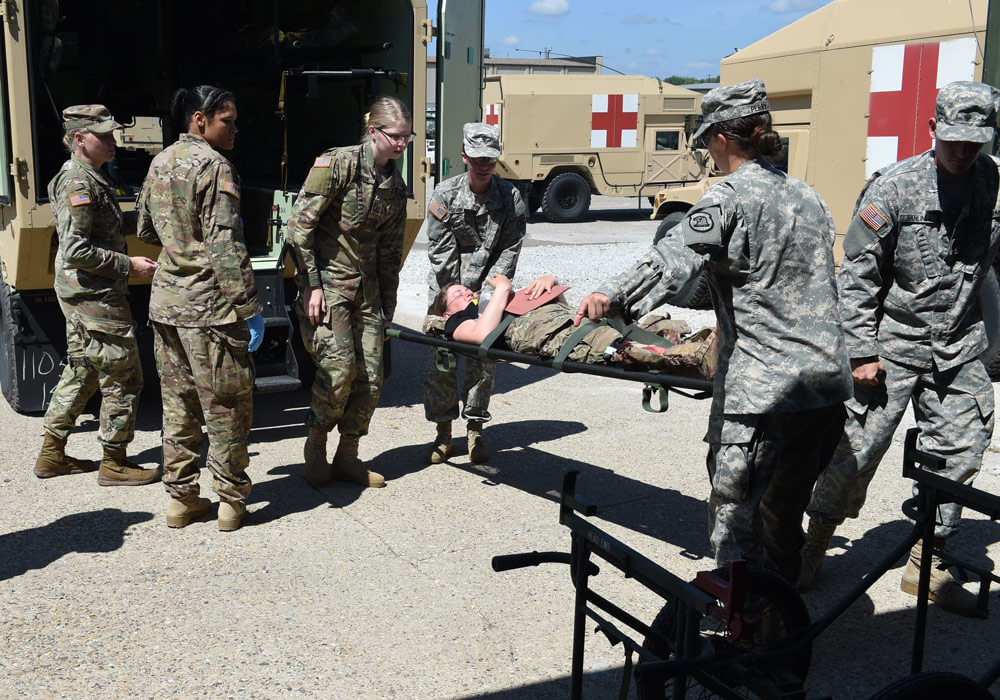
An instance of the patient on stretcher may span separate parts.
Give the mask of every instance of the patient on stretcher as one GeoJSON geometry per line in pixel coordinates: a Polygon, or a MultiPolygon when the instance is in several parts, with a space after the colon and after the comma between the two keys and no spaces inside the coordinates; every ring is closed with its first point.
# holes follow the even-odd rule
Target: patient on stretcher
{"type": "MultiPolygon", "coordinates": [[[[515,297],[510,280],[499,273],[486,280],[495,289],[484,309],[480,309],[475,294],[466,287],[456,284],[445,286],[434,301],[434,314],[444,319],[444,336],[459,342],[480,344],[510,316],[501,338],[509,350],[553,359],[579,328],[573,325],[576,309],[566,304],[555,285],[555,277],[541,277],[515,297]],[[517,307],[522,313],[511,313],[508,308],[517,307]]],[[[581,336],[565,358],[572,361],[595,364],[613,364],[635,369],[657,370],[673,374],[711,379],[714,375],[717,352],[716,333],[710,328],[692,334],[687,323],[654,315],[639,326],[663,338],[662,342],[651,344],[623,337],[621,332],[607,325],[594,325],[581,336]]]]}

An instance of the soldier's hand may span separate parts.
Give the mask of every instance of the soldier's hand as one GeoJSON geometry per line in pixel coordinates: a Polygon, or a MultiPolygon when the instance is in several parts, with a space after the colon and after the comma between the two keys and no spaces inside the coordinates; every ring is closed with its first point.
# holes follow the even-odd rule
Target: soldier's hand
{"type": "Polygon", "coordinates": [[[611,305],[610,300],[605,294],[599,293],[592,293],[583,299],[574,318],[574,326],[579,326],[582,319],[586,318],[592,321],[597,321],[605,317],[609,314],[611,305]]]}
{"type": "Polygon", "coordinates": [[[861,358],[854,358],[850,359],[853,379],[857,384],[868,386],[876,386],[880,384],[885,375],[885,371],[884,366],[877,356],[861,358]]]}
{"type": "Polygon", "coordinates": [[[143,256],[135,256],[129,258],[130,275],[141,277],[151,277],[154,273],[157,267],[157,263],[153,260],[143,256]]]}
{"type": "Polygon", "coordinates": [[[512,288],[512,284],[509,278],[500,273],[496,273],[488,278],[487,278],[486,282],[492,286],[497,291],[503,293],[509,292],[512,288]]]}
{"type": "Polygon", "coordinates": [[[526,290],[528,299],[533,300],[539,297],[543,294],[551,290],[557,283],[556,277],[550,275],[546,275],[540,277],[533,281],[526,290]]]}
{"type": "Polygon", "coordinates": [[[305,310],[312,325],[316,325],[321,322],[327,309],[321,287],[309,287],[307,296],[304,298],[305,310]]]}

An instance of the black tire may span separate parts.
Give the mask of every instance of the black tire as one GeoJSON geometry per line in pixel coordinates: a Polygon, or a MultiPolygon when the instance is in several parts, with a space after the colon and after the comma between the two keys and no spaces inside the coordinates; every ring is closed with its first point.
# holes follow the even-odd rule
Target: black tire
{"type": "Polygon", "coordinates": [[[516,185],[518,190],[525,205],[527,215],[530,216],[536,212],[541,205],[541,198],[537,191],[534,183],[530,181],[517,181],[516,185]]]}
{"type": "Polygon", "coordinates": [[[682,211],[674,211],[668,213],[660,222],[655,233],[652,245],[656,245],[659,241],[663,239],[667,232],[682,221],[685,217],[686,213],[682,211]]]}
{"type": "MultiPolygon", "coordinates": [[[[752,568],[747,571],[745,611],[762,616],[778,625],[772,628],[773,637],[765,643],[760,638],[760,630],[754,640],[737,644],[727,638],[723,623],[710,615],[702,619],[701,636],[714,647],[716,658],[737,657],[753,651],[760,651],[810,625],[809,614],[801,598],[790,583],[776,573],[762,569],[752,568]]],[[[706,672],[714,682],[732,688],[735,697],[753,698],[760,697],[746,685],[753,685],[753,680],[764,681],[775,677],[776,672],[790,673],[804,682],[811,662],[811,644],[807,644],[785,659],[754,665],[735,664],[730,667],[716,667],[706,672]]],[[[663,637],[650,635],[643,645],[659,658],[666,660],[676,655],[662,639],[675,639],[676,607],[669,599],[650,627],[663,637]]],[[[664,686],[641,681],[637,685],[637,695],[640,700],[660,700],[673,697],[673,688],[670,680],[664,686]]],[[[687,684],[686,698],[709,698],[720,697],[707,688],[694,676],[689,676],[687,684]]],[[[728,567],[714,572],[728,580],[728,567]]]]}
{"type": "Polygon", "coordinates": [[[16,373],[14,339],[16,328],[16,323],[13,318],[11,292],[10,286],[0,278],[0,389],[8,402],[16,411],[21,409],[20,403],[19,386],[16,373]]]}
{"type": "Polygon", "coordinates": [[[990,268],[983,282],[979,295],[982,315],[984,322],[988,343],[988,347],[980,356],[987,369],[990,379],[994,381],[1000,381],[1000,287],[994,269],[990,268]]]}
{"type": "Polygon", "coordinates": [[[947,672],[925,672],[898,680],[872,696],[869,700],[938,700],[942,698],[960,698],[964,700],[995,700],[994,695],[977,682],[960,674],[947,672]]]}
{"type": "Polygon", "coordinates": [[[541,204],[543,212],[549,221],[557,223],[577,221],[588,211],[591,197],[589,185],[583,177],[573,172],[565,172],[554,177],[548,184],[545,189],[541,204]]]}

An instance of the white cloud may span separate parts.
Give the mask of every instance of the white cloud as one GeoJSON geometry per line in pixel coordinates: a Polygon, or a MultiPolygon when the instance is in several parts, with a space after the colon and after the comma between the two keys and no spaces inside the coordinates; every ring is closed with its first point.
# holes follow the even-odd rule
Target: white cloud
{"type": "Polygon", "coordinates": [[[645,55],[650,56],[660,55],[659,54],[659,50],[655,48],[649,48],[645,50],[645,55]]]}
{"type": "Polygon", "coordinates": [[[763,11],[778,14],[793,12],[812,10],[824,4],[825,0],[773,0],[759,8],[763,11]]]}
{"type": "Polygon", "coordinates": [[[534,0],[531,5],[527,8],[526,12],[533,14],[551,16],[559,16],[568,14],[570,10],[570,5],[568,0],[534,0]]]}
{"type": "Polygon", "coordinates": [[[515,46],[519,44],[520,40],[518,36],[514,35],[509,35],[502,38],[502,43],[507,46],[515,46]]]}
{"type": "Polygon", "coordinates": [[[638,25],[655,24],[657,21],[657,17],[646,15],[626,15],[622,21],[625,24],[634,24],[638,25]]]}

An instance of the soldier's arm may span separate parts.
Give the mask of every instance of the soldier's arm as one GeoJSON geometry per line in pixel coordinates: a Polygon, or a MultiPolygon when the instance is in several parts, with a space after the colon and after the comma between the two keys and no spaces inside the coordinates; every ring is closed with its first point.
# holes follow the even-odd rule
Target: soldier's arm
{"type": "Polygon", "coordinates": [[[442,191],[439,186],[434,191],[430,200],[426,219],[428,243],[428,254],[431,270],[437,280],[438,288],[442,288],[448,284],[461,282],[460,256],[456,239],[450,228],[451,202],[442,195],[442,191]]]}
{"type": "Polygon", "coordinates": [[[155,229],[149,205],[150,195],[150,184],[152,181],[152,174],[148,174],[138,197],[136,207],[137,216],[136,227],[136,234],[139,239],[149,244],[162,246],[162,243],[155,229]]]}
{"type": "Polygon", "coordinates": [[[329,156],[319,156],[315,161],[293,205],[288,221],[288,238],[299,273],[308,278],[308,287],[321,287],[321,277],[316,258],[315,237],[322,216],[328,207],[335,187],[339,187],[347,174],[343,171],[344,162],[340,159],[329,156]]]}
{"type": "Polygon", "coordinates": [[[222,294],[233,307],[239,319],[247,319],[261,312],[261,307],[240,218],[240,183],[236,174],[227,163],[212,163],[199,178],[199,192],[201,196],[201,215],[205,251],[222,294]]]}
{"type": "Polygon", "coordinates": [[[58,227],[59,235],[59,245],[62,251],[62,259],[68,267],[87,271],[93,274],[112,279],[128,278],[130,265],[128,256],[96,245],[92,242],[91,234],[96,206],[94,190],[82,182],[65,188],[55,195],[61,199],[58,227]]]}
{"type": "Polygon", "coordinates": [[[400,202],[394,215],[384,223],[379,232],[379,244],[377,252],[377,263],[382,309],[384,321],[387,326],[393,318],[397,300],[397,294],[404,242],[406,214],[405,194],[400,192],[400,202]]]}
{"type": "Polygon", "coordinates": [[[501,224],[494,250],[495,260],[488,275],[501,274],[509,278],[514,277],[518,260],[526,230],[526,208],[521,197],[520,193],[516,187],[511,187],[512,203],[505,213],[507,218],[501,224]]]}

